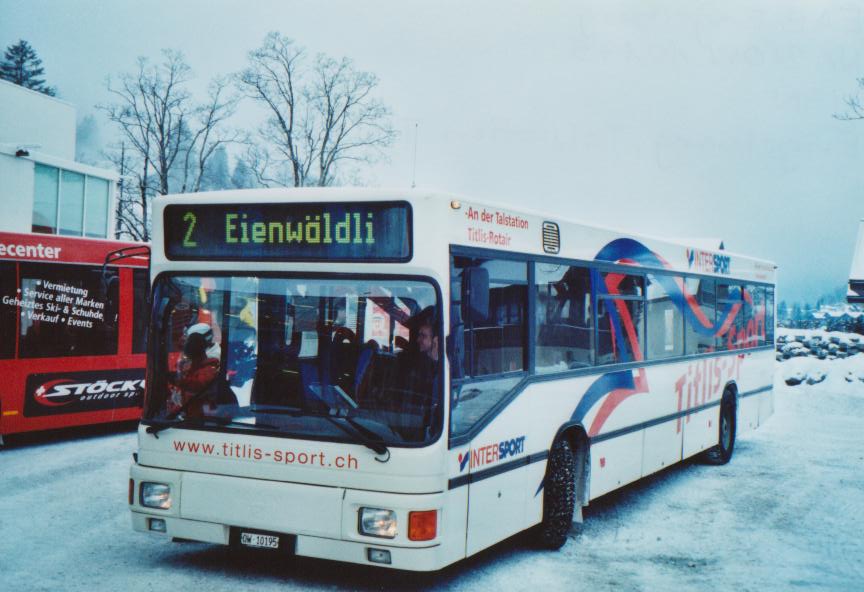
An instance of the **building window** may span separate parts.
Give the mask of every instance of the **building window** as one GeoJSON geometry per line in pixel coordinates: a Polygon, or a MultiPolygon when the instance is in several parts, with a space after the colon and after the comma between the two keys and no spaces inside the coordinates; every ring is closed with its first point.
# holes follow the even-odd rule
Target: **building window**
{"type": "Polygon", "coordinates": [[[87,176],[84,224],[85,236],[97,238],[102,238],[107,237],[109,186],[108,180],[87,176]]]}
{"type": "Polygon", "coordinates": [[[81,174],[63,170],[61,174],[61,186],[59,204],[59,234],[71,236],[81,236],[83,232],[83,218],[85,177],[81,174]]]}
{"type": "Polygon", "coordinates": [[[34,195],[33,232],[52,234],[56,233],[57,210],[59,177],[59,172],[58,168],[35,164],[34,195]]]}
{"type": "Polygon", "coordinates": [[[99,238],[107,238],[109,206],[110,182],[104,179],[40,164],[35,165],[34,191],[33,232],[99,238]]]}

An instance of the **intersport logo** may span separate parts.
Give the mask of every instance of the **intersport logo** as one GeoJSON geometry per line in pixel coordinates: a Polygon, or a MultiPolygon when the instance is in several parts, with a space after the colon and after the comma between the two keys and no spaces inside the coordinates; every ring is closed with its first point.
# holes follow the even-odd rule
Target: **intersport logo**
{"type": "Polygon", "coordinates": [[[686,248],[686,256],[688,263],[688,267],[697,271],[711,273],[726,275],[730,274],[731,257],[730,256],[717,254],[707,251],[686,248]]]}
{"type": "Polygon", "coordinates": [[[501,442],[473,448],[463,453],[459,453],[457,458],[460,472],[464,471],[466,467],[477,468],[483,466],[497,463],[506,459],[523,453],[525,449],[525,435],[510,439],[506,439],[501,442]]]}

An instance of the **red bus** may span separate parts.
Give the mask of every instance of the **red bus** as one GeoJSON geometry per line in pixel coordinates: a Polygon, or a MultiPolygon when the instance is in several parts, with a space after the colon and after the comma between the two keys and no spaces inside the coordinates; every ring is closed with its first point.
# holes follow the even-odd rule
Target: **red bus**
{"type": "Polygon", "coordinates": [[[7,434],[117,421],[139,419],[144,384],[148,285],[148,261],[146,256],[125,258],[102,268],[109,253],[126,248],[144,252],[147,246],[141,244],[40,234],[0,233],[0,445],[7,434]]]}

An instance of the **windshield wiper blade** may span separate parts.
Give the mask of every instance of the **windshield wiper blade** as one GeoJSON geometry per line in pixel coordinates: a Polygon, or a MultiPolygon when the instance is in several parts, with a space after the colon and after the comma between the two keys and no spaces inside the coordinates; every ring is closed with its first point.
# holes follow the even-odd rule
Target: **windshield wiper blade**
{"type": "Polygon", "coordinates": [[[264,406],[249,407],[253,413],[268,413],[290,415],[294,417],[310,416],[324,418],[354,439],[379,455],[389,455],[389,451],[380,435],[359,423],[350,416],[348,408],[340,408],[328,407],[329,413],[303,409],[298,407],[278,406],[264,406]],[[339,419],[346,422],[342,424],[339,419]]]}
{"type": "Polygon", "coordinates": [[[211,416],[212,417],[190,418],[176,419],[172,420],[168,419],[151,420],[159,423],[147,425],[146,432],[152,434],[158,439],[158,433],[171,427],[177,427],[185,425],[203,425],[210,423],[220,426],[236,425],[251,428],[259,427],[259,428],[279,430],[278,426],[256,422],[252,424],[225,417],[211,416]]]}
{"type": "MultiPolygon", "coordinates": [[[[387,460],[389,460],[390,453],[388,448],[384,443],[382,438],[367,428],[361,425],[347,415],[320,415],[341,429],[347,434],[351,435],[358,441],[378,455],[387,455],[387,460]],[[345,423],[338,422],[339,419],[345,420],[345,423]]],[[[380,462],[387,462],[385,460],[380,462]]]]}

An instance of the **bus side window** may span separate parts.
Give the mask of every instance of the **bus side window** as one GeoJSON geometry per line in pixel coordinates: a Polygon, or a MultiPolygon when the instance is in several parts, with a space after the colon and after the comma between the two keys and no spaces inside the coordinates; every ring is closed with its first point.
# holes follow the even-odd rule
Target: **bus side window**
{"type": "Polygon", "coordinates": [[[40,358],[66,356],[116,355],[118,347],[118,330],[116,321],[118,293],[117,269],[109,269],[107,279],[108,293],[105,294],[101,267],[84,265],[64,265],[40,263],[21,263],[20,267],[22,308],[20,313],[19,354],[21,358],[40,358]]]}
{"type": "Polygon", "coordinates": [[[722,351],[739,348],[739,334],[743,332],[745,313],[742,286],[735,284],[718,283],[716,295],[717,303],[716,309],[718,333],[716,337],[717,350],[722,351]]]}
{"type": "Polygon", "coordinates": [[[591,366],[594,358],[593,343],[593,313],[591,303],[591,275],[588,268],[548,263],[537,263],[535,267],[536,313],[536,326],[535,364],[537,373],[556,372],[591,366]]]}
{"type": "Polygon", "coordinates": [[[645,337],[644,332],[644,314],[645,310],[644,293],[644,278],[640,276],[624,274],[617,272],[600,272],[593,269],[595,286],[598,295],[597,300],[597,360],[598,364],[609,364],[644,360],[645,337]]]}
{"type": "Polygon", "coordinates": [[[699,354],[713,352],[715,348],[714,334],[717,329],[715,323],[715,280],[706,278],[688,277],[684,281],[685,295],[692,297],[693,305],[685,299],[685,306],[688,310],[686,326],[686,354],[699,354]]]}
{"type": "Polygon", "coordinates": [[[646,292],[646,320],[647,324],[646,339],[647,360],[658,359],[681,356],[684,352],[684,326],[682,313],[672,298],[682,284],[684,279],[679,276],[648,274],[646,292]]]}
{"type": "Polygon", "coordinates": [[[16,262],[0,262],[0,337],[0,359],[10,359],[14,357],[15,353],[16,316],[17,308],[15,301],[17,294],[17,285],[16,262]]]}

